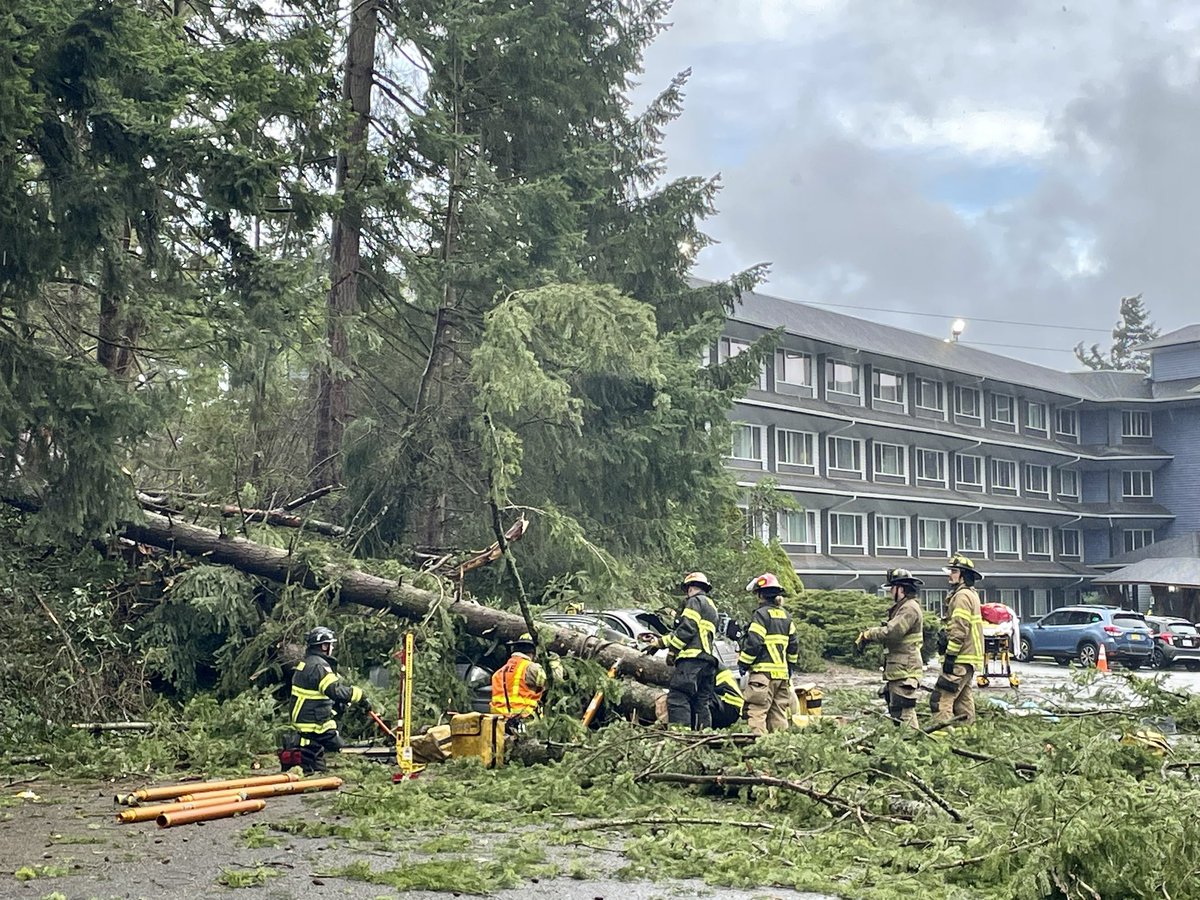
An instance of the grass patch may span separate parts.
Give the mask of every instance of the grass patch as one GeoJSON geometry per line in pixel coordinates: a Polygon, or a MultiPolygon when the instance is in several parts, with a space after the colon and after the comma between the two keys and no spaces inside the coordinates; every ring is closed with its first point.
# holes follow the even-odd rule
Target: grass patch
{"type": "Polygon", "coordinates": [[[281,872],[274,868],[259,866],[252,869],[224,869],[222,873],[217,879],[217,883],[230,888],[246,888],[262,886],[271,878],[280,876],[281,872]]]}
{"type": "Polygon", "coordinates": [[[42,878],[54,878],[66,876],[69,871],[68,867],[56,865],[36,865],[32,866],[23,866],[15,870],[14,875],[15,879],[22,882],[42,878]]]}
{"type": "Polygon", "coordinates": [[[269,825],[258,823],[243,830],[241,837],[246,847],[250,849],[256,849],[278,847],[284,843],[284,839],[277,835],[269,834],[269,825]]]}
{"type": "Polygon", "coordinates": [[[443,834],[429,840],[418,846],[418,851],[428,854],[453,853],[462,853],[468,851],[473,843],[469,836],[458,834],[443,834]]]}

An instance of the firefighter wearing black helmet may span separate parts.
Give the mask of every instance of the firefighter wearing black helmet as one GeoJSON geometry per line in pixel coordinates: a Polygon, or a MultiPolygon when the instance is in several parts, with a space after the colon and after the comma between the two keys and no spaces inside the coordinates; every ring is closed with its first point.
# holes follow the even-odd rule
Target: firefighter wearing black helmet
{"type": "Polygon", "coordinates": [[[326,752],[336,753],[345,745],[339,734],[334,709],[335,705],[359,704],[370,710],[372,705],[360,687],[348,685],[337,673],[337,660],[333,656],[336,639],[333,630],[319,625],[306,634],[306,657],[294,670],[291,688],[292,704],[290,716],[293,727],[299,735],[301,764],[306,774],[325,770],[324,756],[326,752]]]}
{"type": "Polygon", "coordinates": [[[901,724],[915,729],[919,727],[916,711],[920,677],[923,670],[922,648],[923,630],[923,612],[917,597],[918,588],[924,583],[905,569],[890,569],[883,584],[889,591],[892,602],[885,624],[860,632],[855,642],[857,647],[872,641],[882,643],[886,650],[883,677],[885,681],[884,695],[890,716],[901,724]]]}
{"type": "Polygon", "coordinates": [[[686,594],[684,607],[676,619],[671,632],[661,640],[668,651],[667,663],[673,666],[667,698],[669,724],[680,725],[695,729],[711,728],[711,706],[714,696],[717,660],[712,649],[717,627],[718,613],[707,593],[713,589],[708,578],[702,571],[686,575],[680,586],[686,594]]]}
{"type": "Polygon", "coordinates": [[[944,724],[955,718],[962,718],[966,724],[972,724],[976,717],[973,693],[975,674],[983,665],[983,623],[980,600],[973,584],[984,577],[976,570],[972,560],[960,554],[954,554],[944,569],[948,576],[951,589],[946,602],[946,630],[947,644],[943,659],[942,671],[931,697],[934,724],[944,724]]]}

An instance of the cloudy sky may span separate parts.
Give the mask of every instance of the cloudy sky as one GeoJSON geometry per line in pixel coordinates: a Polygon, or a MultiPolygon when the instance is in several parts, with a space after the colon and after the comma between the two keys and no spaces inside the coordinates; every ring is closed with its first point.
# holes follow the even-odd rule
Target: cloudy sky
{"type": "Polygon", "coordinates": [[[716,278],[763,260],[773,265],[766,293],[849,307],[843,311],[942,336],[955,315],[969,319],[964,338],[986,349],[1062,368],[1076,368],[1070,348],[1079,342],[1107,342],[1121,296],[1141,292],[1163,332],[1200,320],[1200,4],[1138,0],[1039,2],[1028,0],[676,0],[669,29],[648,52],[642,90],[658,90],[676,72],[691,67],[685,114],[669,131],[666,147],[672,175],[721,173],[720,215],[706,229],[719,242],[698,260],[697,275],[716,278]]]}

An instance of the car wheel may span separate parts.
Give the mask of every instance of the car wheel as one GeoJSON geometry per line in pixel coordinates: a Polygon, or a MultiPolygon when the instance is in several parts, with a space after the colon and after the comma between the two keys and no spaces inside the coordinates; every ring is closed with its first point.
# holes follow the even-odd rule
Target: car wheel
{"type": "Polygon", "coordinates": [[[1026,638],[1021,638],[1019,644],[1019,651],[1016,658],[1021,662],[1029,662],[1032,658],[1032,649],[1031,642],[1026,638]]]}
{"type": "Polygon", "coordinates": [[[1142,661],[1129,661],[1123,664],[1125,668],[1131,670],[1138,670],[1142,668],[1145,663],[1142,661]]]}
{"type": "Polygon", "coordinates": [[[1154,669],[1164,669],[1169,668],[1169,664],[1160,648],[1156,647],[1151,652],[1149,663],[1154,669]]]}
{"type": "Polygon", "coordinates": [[[1200,670],[1200,661],[1190,660],[1185,662],[1185,666],[1188,671],[1193,672],[1200,670]]]}
{"type": "Polygon", "coordinates": [[[1065,667],[1069,666],[1072,661],[1072,657],[1056,657],[1055,659],[1056,663],[1060,666],[1065,667]]]}
{"type": "Polygon", "coordinates": [[[1077,658],[1081,666],[1088,668],[1095,667],[1097,663],[1098,649],[1096,644],[1089,642],[1084,642],[1079,646],[1077,658]]]}

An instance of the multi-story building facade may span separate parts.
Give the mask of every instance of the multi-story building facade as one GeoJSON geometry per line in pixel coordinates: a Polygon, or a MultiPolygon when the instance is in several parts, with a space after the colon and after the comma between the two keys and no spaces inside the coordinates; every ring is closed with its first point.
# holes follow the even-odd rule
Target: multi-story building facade
{"type": "Polygon", "coordinates": [[[985,599],[1007,603],[1028,617],[1079,599],[1104,562],[1169,536],[1200,529],[1200,326],[1190,326],[1144,346],[1153,361],[1149,378],[1137,372],[1064,372],[854,317],[756,293],[746,295],[728,322],[716,352],[721,360],[738,354],[767,332],[782,328],[780,345],[757,383],[733,409],[734,433],[728,465],[745,489],[769,478],[796,506],[749,525],[764,537],[778,537],[807,587],[876,589],[886,568],[904,566],[925,579],[931,609],[945,596],[941,567],[952,551],[970,555],[985,574],[985,599]]]}

